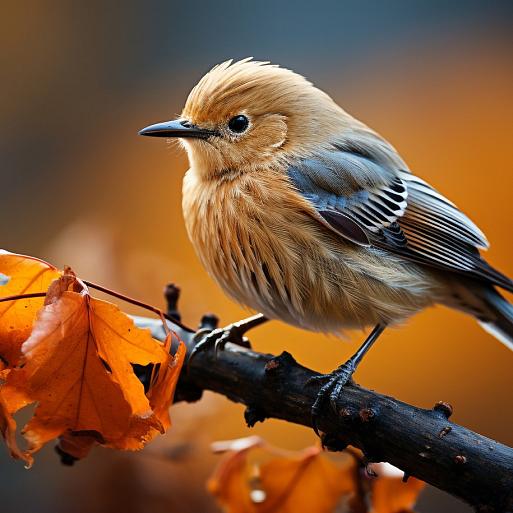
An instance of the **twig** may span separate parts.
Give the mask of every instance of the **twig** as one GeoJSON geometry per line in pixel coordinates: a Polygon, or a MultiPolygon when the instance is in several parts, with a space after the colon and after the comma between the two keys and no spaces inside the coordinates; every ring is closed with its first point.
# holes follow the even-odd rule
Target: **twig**
{"type": "Polygon", "coordinates": [[[46,292],[38,292],[34,293],[31,293],[15,295],[3,297],[0,298],[0,302],[4,302],[22,300],[34,298],[41,298],[46,296],[46,292]]]}
{"type": "Polygon", "coordinates": [[[153,312],[162,318],[162,317],[172,322],[178,326],[183,330],[190,332],[193,332],[193,330],[182,323],[179,320],[176,316],[170,315],[158,308],[120,293],[103,286],[94,283],[86,280],[81,280],[89,287],[95,289],[134,305],[153,312]]]}
{"type": "MultiPolygon", "coordinates": [[[[386,461],[400,468],[409,476],[414,476],[469,503],[480,513],[503,513],[513,511],[513,449],[448,421],[452,409],[448,403],[438,402],[432,410],[421,409],[350,383],[337,402],[338,415],[327,408],[318,420],[318,426],[325,433],[324,442],[329,450],[340,450],[349,445],[362,449],[367,460],[375,462],[386,461]]],[[[245,404],[249,410],[251,423],[271,417],[306,426],[311,427],[311,407],[320,386],[309,381],[317,373],[298,364],[290,354],[285,352],[276,357],[229,344],[216,358],[213,352],[200,353],[192,362],[188,373],[182,373],[176,395],[176,401],[191,401],[199,399],[203,390],[210,390],[223,395],[235,402],[245,404]]],[[[143,318],[136,318],[136,324],[152,328],[154,337],[162,338],[164,333],[160,322],[143,318]]],[[[181,336],[190,351],[195,343],[194,335],[170,324],[171,328],[181,336]]]]}

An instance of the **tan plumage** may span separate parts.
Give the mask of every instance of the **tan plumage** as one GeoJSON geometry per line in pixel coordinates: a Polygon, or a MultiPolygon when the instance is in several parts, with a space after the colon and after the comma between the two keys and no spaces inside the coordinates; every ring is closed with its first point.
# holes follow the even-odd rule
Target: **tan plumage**
{"type": "Polygon", "coordinates": [[[341,238],[317,223],[311,208],[292,188],[281,172],[267,170],[264,177],[247,173],[237,178],[237,185],[230,181],[219,183],[204,179],[191,169],[186,173],[183,192],[183,206],[188,233],[204,266],[224,290],[237,301],[265,314],[268,318],[277,318],[302,327],[324,331],[339,331],[343,328],[364,327],[382,321],[391,322],[400,321],[442,297],[436,283],[431,283],[426,273],[407,264],[399,258],[391,258],[384,267],[379,250],[374,253],[341,238]]]}
{"type": "Polygon", "coordinates": [[[400,323],[417,311],[435,303],[443,303],[475,315],[483,322],[492,323],[506,338],[513,333],[513,313],[492,286],[513,287],[510,281],[481,260],[476,248],[486,246],[486,239],[476,226],[439,193],[414,176],[392,146],[373,131],[340,108],[331,98],[300,76],[288,70],[249,60],[222,63],[203,77],[190,94],[181,117],[198,135],[183,135],[178,131],[168,133],[182,138],[191,166],[184,177],[183,210],[189,236],[204,266],[224,290],[236,300],[266,315],[309,329],[331,332],[374,325],[400,323]],[[244,115],[250,124],[239,134],[229,128],[230,119],[244,115]]]}

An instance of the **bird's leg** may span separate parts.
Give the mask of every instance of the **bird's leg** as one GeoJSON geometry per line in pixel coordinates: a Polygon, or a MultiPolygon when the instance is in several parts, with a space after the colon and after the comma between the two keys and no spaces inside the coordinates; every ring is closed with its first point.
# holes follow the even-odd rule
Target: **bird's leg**
{"type": "Polygon", "coordinates": [[[203,330],[198,331],[195,337],[202,337],[196,344],[190,353],[187,366],[189,366],[193,358],[200,353],[208,350],[214,348],[216,355],[229,342],[245,347],[249,347],[249,343],[244,336],[246,332],[264,323],[268,320],[263,314],[257,314],[250,317],[231,324],[223,328],[217,328],[207,333],[203,330]]]}
{"type": "Polygon", "coordinates": [[[357,367],[365,355],[386,328],[386,324],[377,324],[366,339],[353,356],[342,365],[329,374],[314,377],[311,381],[320,381],[324,383],[320,389],[311,410],[312,416],[312,421],[315,432],[319,435],[316,423],[317,418],[326,402],[329,399],[332,408],[336,413],[336,407],[338,398],[343,388],[351,378],[357,367]]]}

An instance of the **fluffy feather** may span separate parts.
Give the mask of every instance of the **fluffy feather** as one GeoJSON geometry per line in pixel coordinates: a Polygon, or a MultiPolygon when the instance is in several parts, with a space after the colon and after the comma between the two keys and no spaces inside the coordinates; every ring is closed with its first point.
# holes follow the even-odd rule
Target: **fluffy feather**
{"type": "Polygon", "coordinates": [[[247,59],[234,63],[224,62],[207,73],[190,93],[181,117],[192,124],[217,134],[206,139],[183,139],[191,166],[184,179],[183,208],[188,233],[205,267],[226,292],[238,301],[267,315],[305,328],[333,332],[380,323],[394,324],[437,301],[474,315],[503,336],[513,336],[512,306],[489,298],[494,284],[512,290],[513,282],[484,262],[477,250],[488,246],[485,236],[456,206],[411,172],[393,147],[376,133],[344,111],[331,98],[295,72],[276,66],[247,59]],[[250,126],[242,133],[231,133],[228,123],[233,116],[246,115],[250,126]]]}

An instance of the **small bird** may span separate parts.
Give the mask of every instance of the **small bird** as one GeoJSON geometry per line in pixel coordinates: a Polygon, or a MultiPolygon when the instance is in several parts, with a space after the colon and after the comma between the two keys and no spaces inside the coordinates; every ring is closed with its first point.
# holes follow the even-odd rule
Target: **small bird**
{"type": "Polygon", "coordinates": [[[198,344],[194,352],[224,345],[228,339],[241,339],[244,332],[268,319],[276,319],[309,330],[339,334],[347,329],[375,327],[354,356],[330,374],[321,377],[322,386],[312,409],[314,419],[328,399],[332,406],[367,351],[387,326],[397,325],[424,308],[439,303],[473,315],[484,328],[513,350],[513,307],[496,291],[497,286],[513,293],[513,281],[489,265],[479,254],[479,249],[487,249],[488,241],[480,229],[447,198],[411,171],[393,147],[378,134],[343,110],[325,93],[294,71],[248,58],[237,62],[227,61],[211,69],[192,90],[179,119],[147,126],[140,135],[179,138],[188,155],[190,166],[183,181],[183,211],[188,234],[204,267],[230,297],[262,314],[213,332],[198,344]]]}

